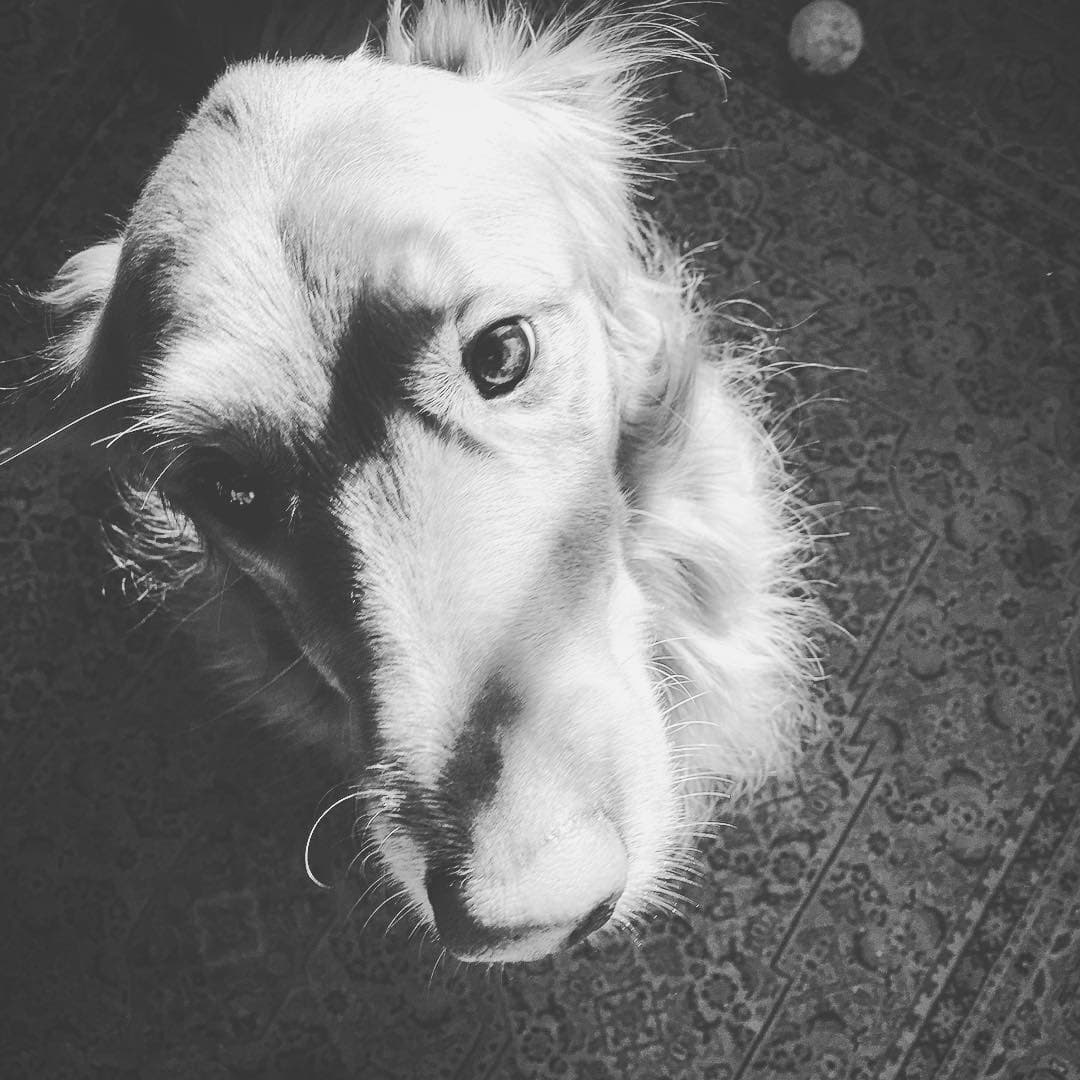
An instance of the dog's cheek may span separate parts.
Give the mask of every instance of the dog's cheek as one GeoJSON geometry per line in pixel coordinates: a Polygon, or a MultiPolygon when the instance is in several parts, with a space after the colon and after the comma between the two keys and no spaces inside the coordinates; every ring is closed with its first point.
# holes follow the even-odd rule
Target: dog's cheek
{"type": "MultiPolygon", "coordinates": [[[[357,604],[353,556],[334,528],[328,527],[318,530],[310,529],[287,543],[263,551],[232,541],[221,545],[227,560],[261,592],[296,646],[329,685],[361,707],[370,697],[371,644],[355,614],[357,604]]],[[[362,716],[367,709],[357,709],[362,716]]]]}
{"type": "Polygon", "coordinates": [[[620,564],[610,599],[609,618],[610,648],[615,667],[625,682],[628,699],[635,704],[615,736],[626,800],[627,845],[636,857],[626,892],[627,906],[638,906],[641,896],[653,883],[678,840],[682,813],[679,798],[679,771],[658,690],[652,657],[653,643],[651,612],[643,594],[624,565],[620,564]]]}

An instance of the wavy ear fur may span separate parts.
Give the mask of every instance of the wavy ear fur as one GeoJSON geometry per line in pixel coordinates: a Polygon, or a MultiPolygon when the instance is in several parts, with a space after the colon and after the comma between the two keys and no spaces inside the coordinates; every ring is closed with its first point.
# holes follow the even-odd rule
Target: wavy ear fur
{"type": "Polygon", "coordinates": [[[112,239],[92,246],[70,257],[59,270],[49,289],[38,296],[52,317],[68,325],[64,335],[57,340],[55,349],[50,358],[52,375],[72,381],[78,381],[85,377],[104,309],[116,278],[121,246],[120,239],[112,239]]]}
{"type": "Polygon", "coordinates": [[[766,425],[769,340],[763,332],[748,340],[734,337],[734,325],[700,298],[700,277],[654,231],[644,230],[649,254],[629,283],[626,302],[613,312],[610,334],[624,361],[620,470],[632,512],[631,564],[654,609],[655,661],[664,676],[674,735],[694,771],[690,789],[713,790],[719,778],[736,795],[787,769],[816,720],[807,688],[821,673],[810,639],[824,620],[802,574],[813,555],[811,532],[776,442],[766,425]]]}

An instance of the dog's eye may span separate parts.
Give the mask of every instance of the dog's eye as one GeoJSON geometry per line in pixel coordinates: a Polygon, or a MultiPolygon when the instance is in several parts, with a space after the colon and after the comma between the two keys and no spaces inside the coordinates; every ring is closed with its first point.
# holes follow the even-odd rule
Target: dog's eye
{"type": "Polygon", "coordinates": [[[497,323],[478,334],[469,345],[464,356],[465,368],[482,397],[490,398],[506,394],[515,388],[527,373],[535,353],[535,337],[531,325],[520,317],[497,323]]]}
{"type": "Polygon", "coordinates": [[[275,517],[266,481],[229,458],[223,456],[206,462],[192,470],[188,481],[191,492],[207,511],[228,528],[247,533],[262,532],[274,523],[275,517]]]}

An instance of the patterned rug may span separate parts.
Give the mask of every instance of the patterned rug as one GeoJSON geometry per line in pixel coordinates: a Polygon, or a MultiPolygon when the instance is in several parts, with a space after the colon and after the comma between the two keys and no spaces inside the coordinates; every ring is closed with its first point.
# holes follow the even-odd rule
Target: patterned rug
{"type": "MultiPolygon", "coordinates": [[[[716,298],[751,297],[788,328],[782,344],[807,367],[782,386],[806,475],[833,531],[818,568],[838,631],[830,642],[826,730],[793,784],[769,788],[703,856],[709,872],[692,908],[627,940],[493,973],[436,964],[436,951],[393,926],[356,872],[322,892],[305,877],[302,848],[315,813],[343,779],[324,758],[288,745],[212,696],[181,633],[126,599],[97,544],[108,488],[81,446],[33,452],[0,472],[0,800],[2,820],[0,1076],[16,1078],[396,1078],[772,1080],[1069,1080],[1080,1076],[1080,724],[1077,708],[1080,461],[1080,26],[1070,0],[860,0],[867,50],[850,74],[822,84],[799,79],[785,61],[786,28],[797,2],[736,0],[706,9],[700,26],[734,76],[726,96],[704,72],[680,73],[657,86],[682,143],[701,151],[656,189],[655,210],[672,232],[700,245],[716,298]]],[[[0,154],[0,278],[30,288],[41,286],[67,253],[112,231],[179,122],[181,97],[108,2],[0,1],[0,154]]],[[[44,339],[39,314],[11,288],[0,321],[1,384],[25,375],[44,339]]],[[[316,868],[330,875],[349,863],[346,821],[315,850],[316,868]]],[[[0,448],[48,422],[33,399],[0,432],[0,448]]]]}

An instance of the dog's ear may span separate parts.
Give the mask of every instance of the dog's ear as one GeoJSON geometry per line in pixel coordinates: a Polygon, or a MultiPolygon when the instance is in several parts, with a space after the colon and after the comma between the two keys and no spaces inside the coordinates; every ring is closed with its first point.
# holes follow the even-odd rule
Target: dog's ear
{"type": "Polygon", "coordinates": [[[48,289],[38,296],[58,331],[52,341],[47,375],[59,381],[85,389],[94,404],[104,404],[115,391],[118,380],[111,370],[107,311],[117,278],[121,247],[120,239],[112,239],[92,246],[72,256],[64,263],[48,289]]]}

